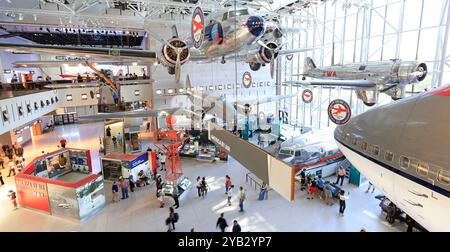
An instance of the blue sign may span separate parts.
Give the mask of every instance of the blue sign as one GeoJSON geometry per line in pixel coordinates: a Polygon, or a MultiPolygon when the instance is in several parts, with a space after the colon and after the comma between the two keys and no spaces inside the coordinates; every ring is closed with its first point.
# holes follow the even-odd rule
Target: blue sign
{"type": "Polygon", "coordinates": [[[135,159],[130,162],[130,169],[132,169],[148,161],[148,155],[147,153],[143,153],[142,155],[135,159]]]}

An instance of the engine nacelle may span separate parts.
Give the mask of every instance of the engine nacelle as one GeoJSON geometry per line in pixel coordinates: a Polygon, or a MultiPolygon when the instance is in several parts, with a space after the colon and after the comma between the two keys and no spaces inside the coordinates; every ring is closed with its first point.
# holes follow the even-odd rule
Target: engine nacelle
{"type": "Polygon", "coordinates": [[[427,75],[427,64],[423,63],[411,61],[405,62],[398,62],[394,65],[392,74],[391,75],[394,81],[394,82],[398,83],[402,85],[413,84],[419,83],[425,79],[427,75]]]}
{"type": "Polygon", "coordinates": [[[377,90],[373,90],[357,89],[356,91],[355,89],[358,98],[362,100],[366,106],[372,106],[376,104],[378,100],[379,91],[377,90]]]}
{"type": "Polygon", "coordinates": [[[274,50],[279,46],[274,42],[270,42],[266,44],[267,47],[273,49],[271,50],[270,50],[262,46],[261,46],[257,52],[248,56],[246,62],[249,62],[263,64],[267,64],[271,62],[272,57],[272,55],[274,59],[276,59],[278,55],[277,51],[274,55],[274,50]]]}
{"type": "MultiPolygon", "coordinates": [[[[162,55],[159,59],[161,63],[165,66],[169,68],[169,73],[174,75],[175,71],[175,67],[177,60],[177,53],[175,49],[165,44],[162,48],[162,55]]],[[[185,63],[189,60],[190,54],[189,48],[187,48],[187,44],[185,41],[178,38],[172,38],[167,42],[171,45],[176,48],[181,48],[185,47],[186,48],[182,50],[180,54],[180,61],[181,65],[185,63]]]]}
{"type": "Polygon", "coordinates": [[[405,86],[396,86],[392,88],[390,88],[384,93],[390,96],[391,96],[392,100],[397,100],[403,98],[404,98],[405,94],[405,86]]]}

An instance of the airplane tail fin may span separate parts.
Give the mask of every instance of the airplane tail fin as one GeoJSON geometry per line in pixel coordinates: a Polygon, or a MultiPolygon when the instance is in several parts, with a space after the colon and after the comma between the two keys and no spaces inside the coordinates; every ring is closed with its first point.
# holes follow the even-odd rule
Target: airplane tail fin
{"type": "Polygon", "coordinates": [[[304,66],[305,68],[304,73],[305,75],[309,73],[312,70],[316,68],[317,68],[313,60],[309,57],[308,56],[305,60],[305,66],[304,66]]]}

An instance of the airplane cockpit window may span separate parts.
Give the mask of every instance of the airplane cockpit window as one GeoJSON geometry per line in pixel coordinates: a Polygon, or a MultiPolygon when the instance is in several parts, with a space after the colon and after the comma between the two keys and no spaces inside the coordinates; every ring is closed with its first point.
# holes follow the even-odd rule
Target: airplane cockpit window
{"type": "Polygon", "coordinates": [[[366,66],[365,65],[361,65],[359,68],[360,71],[364,71],[366,68],[366,66]]]}
{"type": "Polygon", "coordinates": [[[295,155],[296,157],[301,156],[301,151],[299,150],[297,151],[295,151],[295,155]]]}
{"type": "Polygon", "coordinates": [[[352,138],[352,145],[357,145],[357,138],[352,138]]]}
{"type": "Polygon", "coordinates": [[[429,167],[428,165],[423,163],[419,163],[417,167],[416,171],[419,175],[426,176],[428,175],[429,167]]]}
{"type": "Polygon", "coordinates": [[[388,151],[386,151],[384,157],[385,160],[389,162],[392,162],[394,158],[394,154],[392,152],[388,151]]]}
{"type": "Polygon", "coordinates": [[[408,157],[402,156],[400,158],[400,167],[406,169],[408,169],[410,164],[410,161],[408,157]]]}
{"type": "Polygon", "coordinates": [[[449,171],[441,170],[438,173],[437,180],[441,183],[445,185],[450,185],[450,173],[449,171]]]}

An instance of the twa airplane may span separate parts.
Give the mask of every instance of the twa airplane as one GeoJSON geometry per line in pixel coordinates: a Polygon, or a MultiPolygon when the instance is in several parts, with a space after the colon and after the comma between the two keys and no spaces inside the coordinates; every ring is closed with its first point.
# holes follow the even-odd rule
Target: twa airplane
{"type": "Polygon", "coordinates": [[[307,86],[337,86],[354,87],[358,98],[362,100],[366,106],[372,106],[376,104],[380,92],[387,93],[394,101],[404,97],[406,84],[416,84],[424,80],[427,74],[427,67],[425,63],[414,61],[402,61],[397,59],[393,60],[362,63],[355,63],[343,65],[334,65],[329,67],[317,68],[315,64],[311,58],[307,57],[305,61],[305,71],[303,75],[302,81],[286,81],[287,84],[307,86]],[[314,78],[311,80],[306,80],[306,77],[314,78]]]}
{"type": "Polygon", "coordinates": [[[399,101],[372,109],[350,119],[348,123],[337,127],[335,131],[335,138],[339,147],[346,157],[360,172],[389,198],[396,205],[429,231],[450,231],[450,133],[450,115],[446,109],[450,102],[450,85],[403,99],[399,101]]]}

